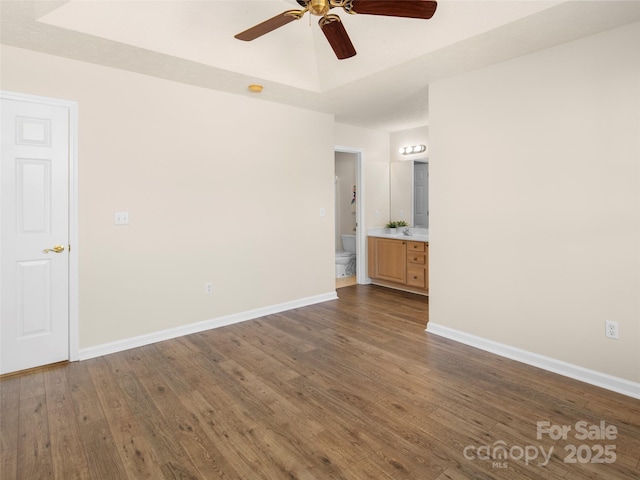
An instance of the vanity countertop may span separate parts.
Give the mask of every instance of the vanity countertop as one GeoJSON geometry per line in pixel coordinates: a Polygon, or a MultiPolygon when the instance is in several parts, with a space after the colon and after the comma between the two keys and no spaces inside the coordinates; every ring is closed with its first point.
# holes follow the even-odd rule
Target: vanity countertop
{"type": "Polygon", "coordinates": [[[428,229],[419,228],[411,229],[412,235],[404,235],[402,232],[394,234],[390,234],[387,228],[370,228],[368,231],[368,236],[374,237],[394,239],[410,241],[424,242],[428,242],[429,238],[428,229]]]}

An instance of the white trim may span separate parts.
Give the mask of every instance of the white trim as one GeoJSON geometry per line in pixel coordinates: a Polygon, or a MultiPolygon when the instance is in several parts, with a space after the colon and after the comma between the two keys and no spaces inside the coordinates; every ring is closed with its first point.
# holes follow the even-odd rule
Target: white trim
{"type": "Polygon", "coordinates": [[[79,217],[79,190],[78,161],[78,103],[69,101],[70,122],[69,127],[70,136],[69,141],[70,152],[69,189],[69,240],[70,244],[69,261],[69,361],[79,361],[79,237],[78,233],[79,217]]]}
{"type": "Polygon", "coordinates": [[[71,362],[79,359],[79,299],[78,295],[79,261],[78,252],[79,248],[78,225],[78,137],[78,103],[73,101],[8,91],[0,89],[0,98],[11,100],[37,103],[68,108],[69,112],[69,243],[71,247],[69,254],[69,350],[68,355],[71,362]]]}
{"type": "Polygon", "coordinates": [[[143,346],[203,331],[230,325],[293,309],[337,299],[336,291],[329,293],[300,299],[271,306],[247,311],[190,324],[108,343],[81,349],[79,353],[79,359],[84,360],[143,346]]]}
{"type": "Polygon", "coordinates": [[[427,325],[426,331],[491,353],[527,364],[593,385],[635,398],[640,399],[640,383],[634,382],[582,367],[500,343],[430,322],[427,325]]]}

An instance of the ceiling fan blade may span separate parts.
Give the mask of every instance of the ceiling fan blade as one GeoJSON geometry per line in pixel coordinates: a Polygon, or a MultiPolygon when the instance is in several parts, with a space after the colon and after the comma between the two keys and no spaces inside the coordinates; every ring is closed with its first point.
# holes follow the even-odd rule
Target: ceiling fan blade
{"type": "Polygon", "coordinates": [[[319,24],[324,34],[338,59],[344,59],[352,57],[356,55],[356,51],[347,33],[345,28],[340,19],[337,15],[327,15],[319,20],[319,24]]]}
{"type": "Polygon", "coordinates": [[[437,6],[437,2],[433,0],[353,0],[351,4],[350,8],[344,7],[350,13],[390,16],[426,19],[430,19],[435,13],[437,6]]]}
{"type": "Polygon", "coordinates": [[[294,14],[293,16],[289,10],[280,14],[258,24],[234,36],[237,39],[245,41],[251,41],[261,36],[287,24],[292,21],[298,19],[294,14]]]}

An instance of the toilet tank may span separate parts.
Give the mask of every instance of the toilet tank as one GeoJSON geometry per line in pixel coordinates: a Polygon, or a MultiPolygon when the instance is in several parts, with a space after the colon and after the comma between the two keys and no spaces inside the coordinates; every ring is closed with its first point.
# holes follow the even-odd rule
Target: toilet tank
{"type": "Polygon", "coordinates": [[[351,234],[342,234],[341,237],[344,251],[356,253],[356,236],[351,234]]]}

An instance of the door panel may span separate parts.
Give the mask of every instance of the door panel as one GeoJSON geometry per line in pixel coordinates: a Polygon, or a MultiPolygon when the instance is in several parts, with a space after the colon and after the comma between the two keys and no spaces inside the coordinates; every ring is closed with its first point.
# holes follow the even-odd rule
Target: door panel
{"type": "Polygon", "coordinates": [[[17,331],[17,340],[20,341],[32,336],[51,334],[51,261],[28,261],[17,263],[17,273],[16,292],[18,300],[18,309],[16,317],[17,331]]]}
{"type": "Polygon", "coordinates": [[[50,167],[51,163],[49,160],[25,159],[16,159],[17,179],[16,183],[18,231],[22,234],[35,233],[47,233],[50,229],[51,200],[48,189],[51,182],[50,167]]]}
{"type": "Polygon", "coordinates": [[[398,240],[391,240],[380,238],[376,238],[376,251],[377,255],[376,262],[376,277],[385,280],[402,283],[406,283],[406,242],[398,240]]]}
{"type": "Polygon", "coordinates": [[[65,107],[2,98],[2,162],[0,171],[2,242],[0,253],[2,262],[1,284],[0,361],[0,373],[7,373],[69,359],[69,124],[69,109],[65,107]],[[57,252],[52,249],[59,244],[63,249],[57,252]]]}
{"type": "Polygon", "coordinates": [[[428,163],[420,163],[416,162],[414,166],[414,227],[429,228],[428,208],[428,163]]]}

